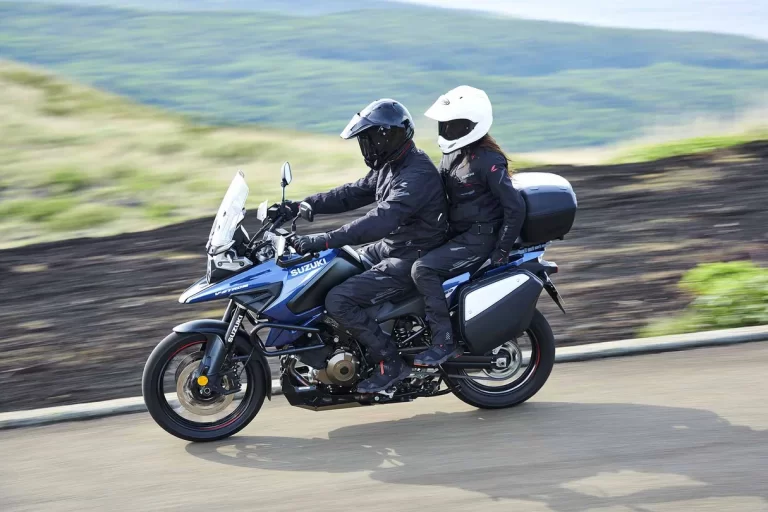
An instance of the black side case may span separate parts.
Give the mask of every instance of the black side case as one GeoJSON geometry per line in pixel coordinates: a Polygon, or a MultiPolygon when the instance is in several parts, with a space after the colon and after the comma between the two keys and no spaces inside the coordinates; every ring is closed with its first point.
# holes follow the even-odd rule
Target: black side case
{"type": "Polygon", "coordinates": [[[514,270],[478,280],[463,287],[459,296],[459,313],[461,334],[472,355],[484,355],[508,341],[522,334],[530,325],[543,284],[541,280],[530,272],[522,270],[514,270]]]}

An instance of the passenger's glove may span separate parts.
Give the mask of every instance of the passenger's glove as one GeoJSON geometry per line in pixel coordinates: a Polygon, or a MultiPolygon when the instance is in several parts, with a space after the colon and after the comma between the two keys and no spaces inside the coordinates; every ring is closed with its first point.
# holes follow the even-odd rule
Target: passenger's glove
{"type": "Polygon", "coordinates": [[[509,261],[509,252],[499,248],[496,248],[491,254],[490,258],[492,266],[495,267],[501,266],[507,264],[509,261]]]}
{"type": "Polygon", "coordinates": [[[320,233],[318,234],[313,234],[304,236],[300,236],[296,238],[293,244],[298,253],[303,254],[322,251],[329,248],[328,246],[329,238],[326,233],[320,233]]]}

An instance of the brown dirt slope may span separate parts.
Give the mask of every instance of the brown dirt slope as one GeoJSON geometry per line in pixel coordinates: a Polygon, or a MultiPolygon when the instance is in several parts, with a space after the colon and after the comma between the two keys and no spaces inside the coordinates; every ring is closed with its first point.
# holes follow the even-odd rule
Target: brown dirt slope
{"type": "MultiPolygon", "coordinates": [[[[744,258],[765,259],[768,242],[768,142],[754,142],[738,148],[648,163],[596,167],[551,167],[542,169],[562,174],[574,184],[580,203],[576,226],[566,241],[554,244],[547,256],[560,264],[561,272],[555,279],[566,300],[569,316],[561,316],[546,297],[540,302],[561,344],[585,343],[630,337],[650,320],[677,312],[688,302],[675,286],[682,273],[697,263],[744,258]]],[[[139,395],[142,366],[153,346],[176,324],[194,318],[220,315],[219,304],[186,307],[175,302],[179,294],[203,272],[203,247],[211,219],[202,219],[157,230],[105,238],[73,240],[0,252],[0,281],[4,290],[0,299],[0,350],[0,386],[4,391],[1,411],[139,395]]],[[[349,215],[314,224],[312,231],[349,219],[349,215]]]]}

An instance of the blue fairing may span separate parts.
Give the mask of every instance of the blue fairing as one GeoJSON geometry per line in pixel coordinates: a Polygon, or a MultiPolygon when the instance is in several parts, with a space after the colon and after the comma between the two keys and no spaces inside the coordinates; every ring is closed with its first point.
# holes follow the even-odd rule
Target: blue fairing
{"type": "MultiPolygon", "coordinates": [[[[270,308],[264,312],[271,317],[270,311],[277,313],[276,306],[280,303],[285,303],[313,276],[338,255],[337,248],[321,252],[319,257],[307,263],[291,267],[284,268],[277,265],[273,259],[217,283],[209,285],[204,278],[199,280],[180,297],[179,302],[191,304],[223,299],[228,299],[241,294],[247,294],[277,283],[282,283],[282,290],[280,295],[270,308]]],[[[280,315],[272,318],[276,321],[285,321],[296,320],[296,316],[290,318],[280,315]]]]}
{"type": "MultiPolygon", "coordinates": [[[[313,277],[338,256],[341,249],[332,249],[321,252],[317,258],[299,265],[284,268],[277,265],[273,259],[210,286],[203,277],[181,295],[178,302],[190,304],[233,298],[238,295],[250,294],[278,283],[282,285],[280,293],[261,314],[273,322],[301,326],[307,326],[318,322],[323,314],[322,306],[297,314],[288,309],[287,304],[313,277]]],[[[279,346],[291,343],[301,335],[299,332],[281,329],[272,329],[265,343],[268,346],[279,346]]],[[[468,272],[448,280],[443,284],[446,300],[451,301],[462,284],[471,280],[468,272]]],[[[520,259],[508,265],[489,271],[486,275],[504,271],[541,256],[543,251],[525,253],[520,259]]]]}

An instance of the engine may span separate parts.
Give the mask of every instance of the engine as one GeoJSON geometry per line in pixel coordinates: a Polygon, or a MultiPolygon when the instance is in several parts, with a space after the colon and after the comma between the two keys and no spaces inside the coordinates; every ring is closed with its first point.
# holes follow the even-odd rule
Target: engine
{"type": "Polygon", "coordinates": [[[338,349],[328,359],[324,369],[313,369],[310,376],[315,380],[329,385],[350,386],[357,382],[358,378],[359,361],[356,356],[352,353],[343,349],[338,349]]]}
{"type": "Polygon", "coordinates": [[[345,343],[340,341],[338,336],[333,336],[334,346],[328,345],[320,349],[304,352],[288,358],[294,358],[293,368],[303,379],[312,384],[323,384],[335,386],[352,387],[359,381],[361,368],[360,361],[360,354],[345,343]]]}
{"type": "MultiPolygon", "coordinates": [[[[347,388],[353,387],[361,378],[361,356],[356,343],[344,334],[337,331],[325,331],[322,335],[328,344],[322,348],[301,353],[294,356],[288,356],[286,362],[290,364],[290,368],[308,384],[322,384],[347,388]]],[[[399,318],[394,324],[392,334],[398,348],[423,345],[428,335],[428,331],[423,320],[415,317],[399,318]]],[[[297,346],[316,344],[315,339],[309,339],[297,341],[297,346]]]]}

